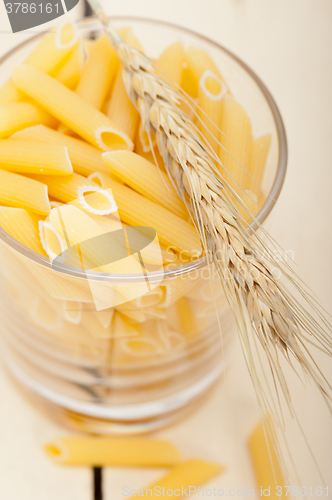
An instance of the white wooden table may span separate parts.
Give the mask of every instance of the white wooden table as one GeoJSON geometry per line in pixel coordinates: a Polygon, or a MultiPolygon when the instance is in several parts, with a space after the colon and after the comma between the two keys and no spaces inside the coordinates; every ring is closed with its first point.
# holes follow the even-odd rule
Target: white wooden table
{"type": "MultiPolygon", "coordinates": [[[[332,64],[331,57],[332,35],[332,0],[144,0],[122,0],[118,2],[103,0],[108,12],[117,15],[129,14],[168,20],[195,30],[218,41],[241,57],[259,74],[275,98],[285,122],[289,144],[289,168],[284,188],[276,209],[272,234],[285,249],[293,250],[299,273],[321,299],[327,310],[331,311],[332,239],[331,235],[332,181],[331,143],[332,131],[332,64]]],[[[93,499],[91,470],[83,468],[68,469],[55,466],[44,455],[41,449],[43,442],[67,433],[40,415],[22,398],[4,371],[0,367],[0,500],[89,500],[93,499]]],[[[224,463],[227,467],[226,472],[209,485],[225,489],[254,488],[255,483],[247,445],[247,437],[257,418],[256,402],[238,344],[232,365],[227,374],[227,380],[220,383],[208,401],[186,420],[157,434],[175,441],[187,456],[197,456],[224,463]]],[[[326,408],[314,389],[302,388],[290,373],[290,383],[303,426],[332,494],[332,421],[326,408]]],[[[104,500],[122,499],[122,486],[143,487],[164,473],[158,470],[113,469],[104,471],[104,500]]],[[[288,437],[304,485],[316,486],[322,483],[297,432],[288,437]]],[[[9,28],[2,3],[0,9],[0,54],[24,39],[28,34],[11,35],[6,32],[9,28]]],[[[332,381],[332,363],[325,356],[316,355],[328,378],[332,381]]],[[[79,15],[80,6],[72,12],[71,17],[79,15]]]]}

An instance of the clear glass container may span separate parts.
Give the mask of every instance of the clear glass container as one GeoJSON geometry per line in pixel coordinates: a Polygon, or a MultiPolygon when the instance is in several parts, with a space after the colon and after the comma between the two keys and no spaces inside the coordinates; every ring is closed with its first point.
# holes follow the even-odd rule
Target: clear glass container
{"type": "MultiPolygon", "coordinates": [[[[234,331],[233,319],[217,278],[213,283],[213,294],[205,258],[166,270],[159,285],[147,295],[111,310],[95,311],[87,277],[74,269],[52,265],[48,259],[24,247],[0,228],[0,275],[1,353],[9,370],[20,386],[56,418],[65,424],[87,432],[106,433],[133,433],[146,431],[172,422],[201,401],[202,397],[218,378],[230,359],[230,346],[234,331]]],[[[125,17],[111,19],[116,27],[131,26],[150,57],[156,58],[165,47],[180,39],[185,45],[201,47],[211,55],[224,76],[235,98],[244,106],[250,117],[255,137],[268,133],[273,136],[262,187],[269,195],[256,218],[265,224],[281,190],[286,170],[287,148],[285,133],[281,117],[271,95],[257,76],[238,58],[216,43],[188,30],[164,22],[125,17]]],[[[23,61],[39,39],[39,35],[15,48],[0,59],[1,73],[1,85],[9,76],[13,67],[23,61]]],[[[90,278],[105,283],[134,283],[140,280],[139,276],[125,276],[91,273],[90,278]]],[[[85,36],[100,31],[100,26],[93,18],[79,21],[79,29],[85,36]]],[[[160,281],[159,275],[150,277],[160,281]]]]}

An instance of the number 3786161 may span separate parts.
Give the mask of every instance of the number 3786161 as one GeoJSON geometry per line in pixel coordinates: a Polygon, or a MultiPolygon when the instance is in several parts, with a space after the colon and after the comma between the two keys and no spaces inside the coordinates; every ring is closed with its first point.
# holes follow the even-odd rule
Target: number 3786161
{"type": "Polygon", "coordinates": [[[6,10],[8,14],[15,13],[29,14],[42,13],[46,13],[50,14],[54,12],[58,14],[59,12],[59,3],[54,4],[50,3],[45,4],[43,3],[37,4],[39,3],[20,3],[15,2],[15,3],[5,3],[6,10]]]}

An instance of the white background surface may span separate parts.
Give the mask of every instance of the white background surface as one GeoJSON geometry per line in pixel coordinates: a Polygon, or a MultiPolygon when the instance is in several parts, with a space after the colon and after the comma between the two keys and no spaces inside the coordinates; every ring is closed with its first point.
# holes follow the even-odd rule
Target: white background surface
{"type": "MultiPolygon", "coordinates": [[[[171,21],[197,31],[221,43],[247,62],[260,76],[272,93],[279,107],[285,123],[289,145],[289,167],[285,185],[276,209],[272,234],[285,249],[293,250],[299,273],[322,301],[327,310],[331,312],[332,240],[331,236],[332,178],[331,143],[332,131],[332,64],[331,57],[332,35],[332,0],[122,0],[118,2],[104,0],[108,13],[138,15],[171,21]]],[[[5,374],[0,370],[0,500],[87,500],[92,498],[90,469],[63,469],[50,463],[41,450],[42,443],[63,434],[63,430],[46,420],[25,402],[5,374]]],[[[239,347],[236,345],[236,353],[225,383],[220,385],[206,404],[189,418],[159,434],[175,441],[183,451],[184,455],[202,457],[224,463],[228,471],[208,485],[223,488],[250,488],[255,486],[246,440],[257,417],[256,405],[239,347]]],[[[332,494],[332,418],[314,389],[306,390],[290,375],[294,399],[304,428],[332,494]]],[[[105,487],[105,500],[121,499],[121,486],[143,487],[163,474],[162,470],[106,470],[105,487]]],[[[316,486],[322,483],[298,435],[290,432],[289,439],[303,484],[316,486]]],[[[0,9],[0,54],[19,42],[28,34],[11,35],[4,33],[9,27],[2,3],[0,9]]],[[[325,357],[316,356],[331,381],[332,379],[332,362],[325,357]]],[[[80,13],[78,7],[72,15],[80,13]]]]}

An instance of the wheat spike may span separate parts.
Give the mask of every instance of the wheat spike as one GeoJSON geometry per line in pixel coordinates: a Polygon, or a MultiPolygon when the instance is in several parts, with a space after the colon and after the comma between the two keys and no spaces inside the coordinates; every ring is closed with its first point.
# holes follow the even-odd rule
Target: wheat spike
{"type": "Polygon", "coordinates": [[[123,76],[128,95],[139,111],[146,131],[154,134],[168,174],[183,201],[187,206],[198,231],[209,260],[215,265],[236,320],[247,364],[260,402],[266,411],[271,411],[271,405],[264,391],[262,382],[258,377],[254,359],[255,339],[258,339],[267,357],[277,389],[278,383],[291,410],[291,401],[286,382],[278,357],[280,352],[290,363],[292,355],[302,368],[313,380],[327,401],[331,400],[332,389],[307,350],[306,342],[313,339],[327,353],[331,355],[332,340],[329,334],[331,328],[311,298],[288,268],[276,261],[268,247],[257,234],[252,235],[242,224],[243,219],[232,202],[229,192],[241,203],[240,199],[224,179],[220,179],[216,174],[211,148],[203,141],[196,126],[177,106],[184,96],[160,76],[150,59],[138,50],[125,44],[108,24],[108,20],[93,0],[92,5],[114,44],[123,68],[123,76]],[[273,268],[279,269],[318,314],[324,325],[314,319],[273,272],[273,268]]]}

